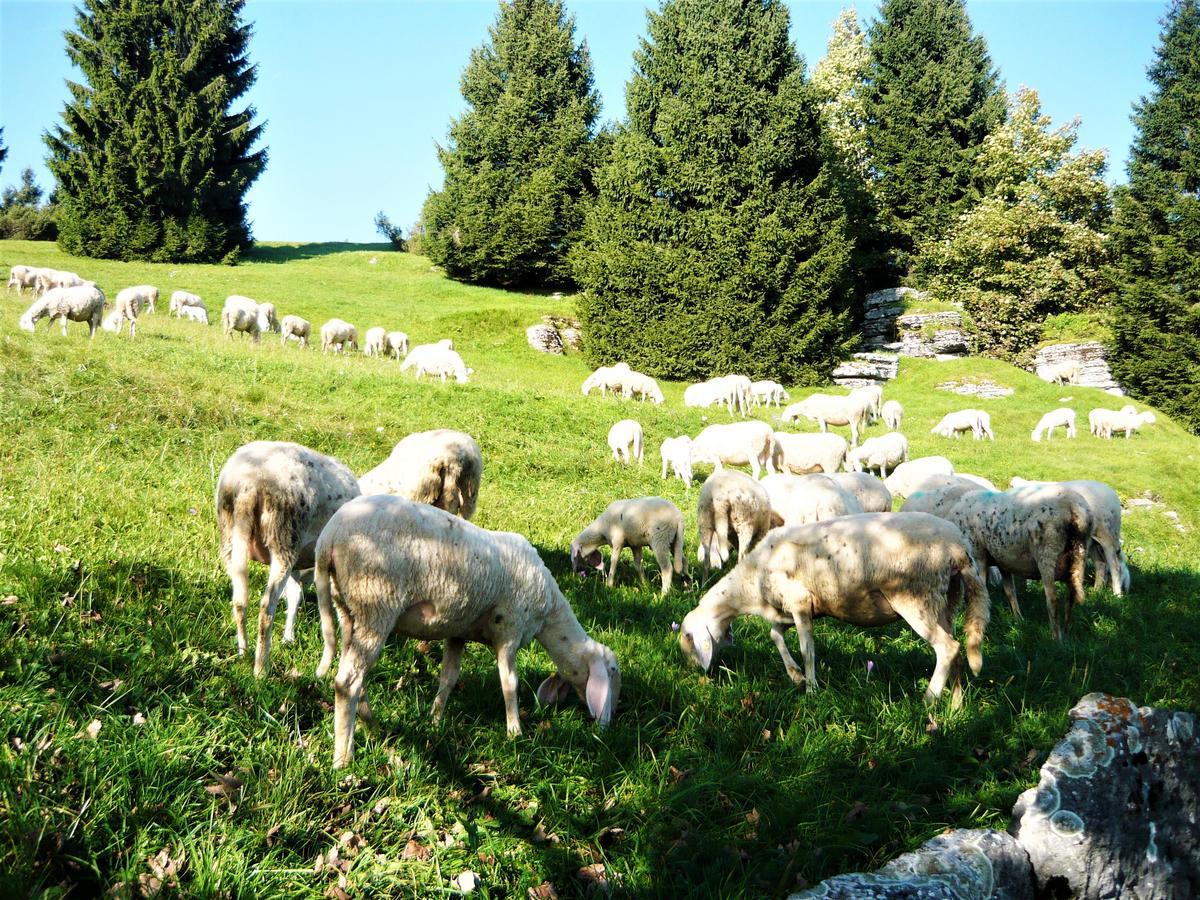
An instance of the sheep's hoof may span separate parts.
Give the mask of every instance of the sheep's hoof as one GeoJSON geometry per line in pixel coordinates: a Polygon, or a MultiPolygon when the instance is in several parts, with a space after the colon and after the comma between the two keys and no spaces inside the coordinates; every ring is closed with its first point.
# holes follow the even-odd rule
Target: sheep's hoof
{"type": "Polygon", "coordinates": [[[291,644],[295,642],[295,637],[294,633],[287,632],[285,631],[282,638],[282,643],[287,644],[291,644]]]}
{"type": "Polygon", "coordinates": [[[815,679],[812,681],[806,681],[806,693],[810,695],[816,693],[817,689],[817,685],[815,679]]]}
{"type": "Polygon", "coordinates": [[[804,686],[806,682],[805,676],[802,670],[797,667],[788,667],[787,672],[788,676],[796,686],[804,686]]]}
{"type": "Polygon", "coordinates": [[[522,732],[519,724],[515,725],[509,725],[507,728],[507,737],[510,739],[514,739],[521,736],[522,732]]]}

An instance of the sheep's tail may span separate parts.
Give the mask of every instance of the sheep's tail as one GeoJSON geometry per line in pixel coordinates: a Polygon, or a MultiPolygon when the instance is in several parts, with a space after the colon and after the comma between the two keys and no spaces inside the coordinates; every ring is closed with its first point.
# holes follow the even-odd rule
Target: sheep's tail
{"type": "Polygon", "coordinates": [[[673,541],[673,568],[676,573],[681,574],[685,574],[684,543],[684,530],[682,520],[676,529],[673,541]]]}
{"type": "Polygon", "coordinates": [[[216,506],[220,540],[220,553],[222,559],[227,565],[234,554],[235,544],[239,545],[238,550],[240,554],[248,553],[248,549],[253,540],[255,526],[259,518],[259,498],[257,490],[243,487],[235,492],[224,490],[219,482],[217,490],[216,506]]]}
{"type": "Polygon", "coordinates": [[[1072,502],[1067,532],[1068,540],[1066,550],[1069,557],[1069,583],[1075,602],[1082,602],[1084,598],[1083,583],[1088,551],[1092,542],[1094,525],[1090,509],[1081,498],[1078,502],[1072,502]]]}
{"type": "Polygon", "coordinates": [[[336,648],[336,624],[332,605],[336,602],[340,618],[343,624],[343,636],[344,644],[348,645],[351,639],[353,630],[353,621],[339,593],[335,602],[333,598],[333,588],[336,577],[336,572],[333,562],[333,551],[318,553],[315,563],[314,580],[323,641],[323,650],[321,659],[316,671],[316,677],[324,678],[331,666],[336,648]]]}
{"type": "Polygon", "coordinates": [[[967,659],[973,674],[978,675],[982,668],[983,661],[981,651],[981,646],[986,628],[990,619],[990,597],[986,586],[973,559],[968,552],[967,557],[961,566],[959,572],[965,594],[964,617],[964,629],[967,659]]]}

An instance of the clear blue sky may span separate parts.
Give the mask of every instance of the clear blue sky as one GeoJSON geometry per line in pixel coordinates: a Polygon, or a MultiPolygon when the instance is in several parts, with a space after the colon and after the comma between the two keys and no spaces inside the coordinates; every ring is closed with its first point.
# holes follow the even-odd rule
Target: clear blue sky
{"type": "MultiPolygon", "coordinates": [[[[434,143],[445,139],[448,121],[462,109],[458,80],[471,48],[481,43],[497,9],[494,0],[393,0],[389,2],[250,0],[245,11],[255,30],[249,53],[260,74],[249,98],[266,124],[269,165],[248,196],[254,232],[259,239],[305,241],[374,241],[373,214],[381,208],[405,228],[416,219],[425,195],[442,180],[434,143]]],[[[1023,83],[1040,91],[1045,111],[1058,122],[1081,116],[1081,144],[1110,150],[1110,180],[1121,181],[1132,132],[1130,104],[1148,91],[1145,70],[1151,60],[1166,2],[1028,2],[972,0],[968,9],[1010,91],[1023,83]]],[[[12,183],[24,166],[33,166],[43,187],[51,185],[40,135],[59,119],[72,69],[65,55],[62,32],[73,24],[73,4],[51,0],[0,0],[0,123],[9,152],[0,183],[12,183]]],[[[624,89],[638,37],[644,32],[646,3],[636,0],[567,0],[577,20],[577,34],[590,44],[605,119],[619,119],[624,113],[624,89]]],[[[823,55],[831,24],[844,2],[791,0],[793,39],[810,68],[823,55]]],[[[863,18],[873,17],[878,5],[870,0],[857,5],[863,18]]]]}

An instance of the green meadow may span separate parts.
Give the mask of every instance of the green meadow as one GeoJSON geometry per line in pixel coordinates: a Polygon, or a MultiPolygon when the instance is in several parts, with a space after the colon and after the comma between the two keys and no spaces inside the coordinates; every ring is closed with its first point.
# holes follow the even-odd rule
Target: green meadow
{"type": "MultiPolygon", "coordinates": [[[[913,455],[941,454],[1004,487],[1011,478],[1097,478],[1153,505],[1127,511],[1123,528],[1134,588],[1124,599],[1090,588],[1062,643],[1051,641],[1039,583],[1021,591],[1025,621],[1017,624],[996,589],[981,677],[967,679],[964,708],[926,707],[920,697],[934,664],[933,652],[903,624],[869,631],[822,619],[815,629],[820,692],[806,696],[788,680],[763,623],[744,619],[709,677],[688,665],[672,631],[704,590],[697,581],[663,599],[639,585],[627,554],[615,590],[569,573],[568,542],[613,499],[658,494],[678,503],[688,522],[687,552],[695,575],[695,508],[700,486],[659,479],[658,442],[703,428],[705,415],[682,407],[683,384],[665,383],[662,407],[579,395],[588,368],[580,356],[545,357],[527,347],[524,330],[547,313],[571,313],[571,299],[469,287],[449,281],[423,258],[368,245],[264,245],[235,267],[131,264],[69,258],[47,243],[0,242],[0,264],[54,265],[96,280],[111,298],[121,286],[150,282],[162,291],[158,314],[141,318],[135,340],[75,324],[23,333],[16,320],[30,300],[7,292],[0,300],[0,895],[143,896],[160,880],[172,896],[432,896],[452,893],[460,872],[478,874],[477,897],[575,896],[603,888],[638,896],[775,897],[842,871],[872,868],[949,827],[1006,827],[1012,804],[1067,726],[1067,711],[1087,691],[1110,691],[1144,704],[1196,709],[1200,695],[1200,443],[1164,416],[1130,440],[1101,441],[1087,434],[1087,411],[1126,402],[1086,388],[1052,386],[998,361],[906,361],[884,395],[902,402],[913,455]],[[552,664],[536,643],[519,655],[524,736],[508,740],[495,661],[485,647],[471,647],[442,724],[429,723],[441,649],[412,643],[387,649],[367,680],[378,729],[359,732],[351,768],[332,772],[332,682],[313,678],[321,643],[312,593],[301,607],[296,644],[281,644],[282,604],[269,677],[258,681],[237,653],[213,510],[215,475],[235,448],[254,439],[294,440],[340,458],[359,474],[378,463],[406,433],[438,427],[462,428],[480,441],[486,464],[475,524],[523,533],[539,549],[588,632],[614,649],[623,668],[620,707],[610,728],[596,729],[579,701],[539,709],[533,692],[552,664]],[[165,314],[174,289],[202,294],[216,324],[225,294],[244,294],[320,324],[330,317],[406,331],[414,344],[450,337],[474,373],[468,386],[414,381],[391,360],[321,354],[268,336],[259,345],[165,314]],[[973,406],[990,411],[996,442],[940,439],[928,431],[946,411],[973,406]],[[628,416],[643,423],[648,447],[644,466],[618,467],[604,442],[610,424],[628,416]],[[1079,438],[1034,444],[1028,436],[1041,413],[1064,404],[1079,412],[1079,438]],[[1001,400],[958,396],[937,385],[983,377],[1016,390],[1001,400]]],[[[266,569],[252,567],[252,590],[262,592],[266,569]]]]}

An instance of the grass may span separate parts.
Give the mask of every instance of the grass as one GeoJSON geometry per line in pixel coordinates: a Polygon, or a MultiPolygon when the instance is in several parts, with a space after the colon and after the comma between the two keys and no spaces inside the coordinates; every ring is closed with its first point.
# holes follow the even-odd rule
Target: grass
{"type": "Polygon", "coordinates": [[[1111,344],[1113,334],[1107,311],[1101,310],[1092,310],[1080,312],[1055,314],[1047,317],[1043,325],[1042,338],[1038,347],[1061,343],[1098,341],[1105,344],[1111,344]]]}
{"type": "Polygon", "coordinates": [[[57,265],[97,279],[106,292],[146,281],[199,292],[217,309],[225,293],[244,293],[319,322],[330,315],[406,330],[417,343],[450,335],[476,373],[470,385],[417,384],[384,360],[326,357],[267,339],[258,347],[161,314],[142,320],[137,338],[17,331],[16,318],[28,300],[0,299],[0,598],[0,685],[0,894],[53,896],[135,892],[160,850],[182,861],[178,892],[191,896],[323,896],[343,879],[349,895],[443,895],[463,869],[479,873],[482,895],[519,897],[548,880],[564,898],[587,892],[576,871],[597,861],[628,893],[647,896],[774,896],[839,872],[873,867],[951,826],[1005,826],[1017,793],[1036,783],[1038,764],[1067,726],[1066,712],[1084,692],[1106,690],[1149,704],[1196,709],[1200,644],[1197,441],[1163,417],[1132,440],[1029,441],[1035,420],[1068,394],[1078,412],[1120,401],[1090,389],[1056,387],[994,360],[906,361],[886,394],[903,402],[913,454],[946,453],[959,467],[994,479],[1100,477],[1128,498],[1151,489],[1164,506],[1128,514],[1124,530],[1135,586],[1128,599],[1091,591],[1062,644],[1050,641],[1039,587],[1023,592],[1024,624],[995,602],[982,677],[969,680],[963,710],[926,709],[920,698],[934,655],[903,625],[868,631],[822,620],[816,627],[820,693],[796,692],[759,622],[740,621],[737,644],[708,678],[687,666],[670,628],[698,599],[698,586],[663,599],[639,589],[626,558],[616,590],[568,574],[568,541],[613,498],[661,493],[685,510],[693,555],[697,488],[659,480],[654,449],[663,437],[700,429],[702,416],[681,406],[682,384],[667,384],[662,408],[578,396],[584,361],[533,353],[523,329],[547,312],[570,312],[568,300],[460,286],[431,271],[426,260],[376,249],[268,248],[237,267],[121,264],[69,259],[49,245],[0,241],[0,262],[57,265]],[[217,469],[236,447],[255,438],[292,439],[340,457],[358,472],[375,465],[405,433],[433,427],[459,427],[477,436],[487,460],[476,523],[523,533],[539,548],[589,632],[615,649],[623,668],[620,710],[610,729],[595,730],[580,703],[538,710],[532,692],[552,667],[536,644],[519,656],[525,736],[507,740],[496,667],[486,648],[472,648],[442,725],[428,723],[441,648],[389,647],[368,680],[380,732],[359,735],[350,774],[331,772],[331,684],[313,679],[320,641],[311,597],[301,611],[296,645],[274,644],[272,677],[259,681],[236,654],[227,580],[219,564],[211,500],[217,469]],[[616,467],[603,442],[610,423],[631,414],[645,425],[651,458],[643,468],[616,467]],[[997,442],[938,439],[928,429],[948,410],[968,406],[990,410],[997,442]],[[1016,387],[1013,397],[988,401],[937,391],[936,384],[975,376],[1016,387]],[[341,842],[340,869],[313,865],[341,842]],[[1163,511],[1178,510],[1186,535],[1178,532],[1163,511]]]}

